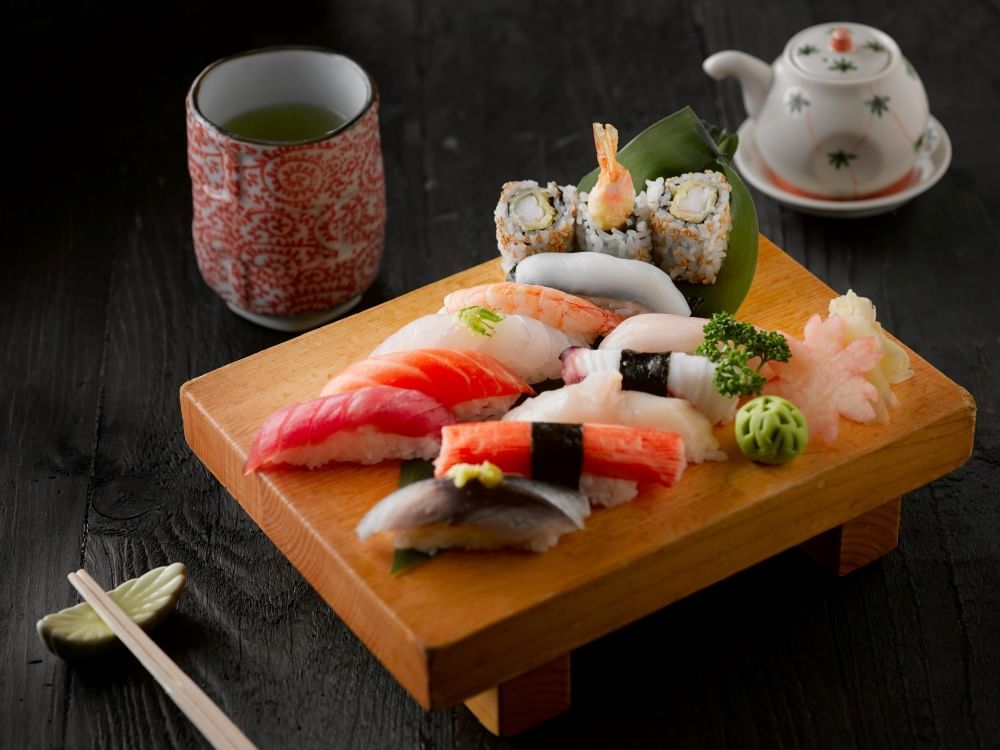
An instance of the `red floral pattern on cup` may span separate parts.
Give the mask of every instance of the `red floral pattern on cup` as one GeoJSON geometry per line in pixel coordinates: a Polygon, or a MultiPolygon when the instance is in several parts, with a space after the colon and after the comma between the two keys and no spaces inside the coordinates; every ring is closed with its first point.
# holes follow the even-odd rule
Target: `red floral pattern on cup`
{"type": "Polygon", "coordinates": [[[214,127],[194,110],[191,92],[186,101],[189,169],[193,190],[193,236],[198,267],[206,283],[226,301],[254,314],[288,316],[332,308],[362,293],[374,281],[384,246],[386,204],[376,96],[366,111],[350,125],[325,140],[297,145],[265,145],[239,140],[214,127]]]}

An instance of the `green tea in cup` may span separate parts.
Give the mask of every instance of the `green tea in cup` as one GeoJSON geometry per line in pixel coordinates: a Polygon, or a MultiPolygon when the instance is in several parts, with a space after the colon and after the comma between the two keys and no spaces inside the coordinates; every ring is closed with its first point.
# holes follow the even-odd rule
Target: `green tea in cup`
{"type": "Polygon", "coordinates": [[[282,103],[251,109],[235,116],[222,123],[223,128],[240,137],[257,140],[283,142],[298,142],[318,139],[331,132],[344,123],[345,118],[336,112],[321,106],[307,103],[282,103]]]}

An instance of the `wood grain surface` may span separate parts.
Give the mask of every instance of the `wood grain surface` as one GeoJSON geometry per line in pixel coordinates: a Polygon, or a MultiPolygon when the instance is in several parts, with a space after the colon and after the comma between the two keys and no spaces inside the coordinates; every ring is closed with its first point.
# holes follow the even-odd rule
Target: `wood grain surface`
{"type": "Polygon", "coordinates": [[[46,653],[33,630],[39,616],[77,602],[64,574],[83,565],[108,587],[173,559],[187,563],[192,580],[176,612],[156,635],[162,646],[261,747],[441,748],[600,747],[990,748],[1000,746],[1000,418],[1000,308],[996,288],[1000,152],[990,146],[1000,114],[1000,71],[994,61],[1000,18],[995,3],[739,2],[623,2],[612,8],[586,3],[323,1],[278,5],[256,1],[13,3],[5,5],[6,96],[4,234],[0,308],[0,748],[146,748],[203,746],[197,733],[128,655],[97,665],[68,665],[46,653]],[[186,171],[182,97],[196,74],[217,57],[270,43],[328,45],[357,59],[379,83],[389,206],[386,251],[380,275],[362,303],[370,307],[494,256],[492,212],[501,182],[523,177],[573,182],[594,164],[589,123],[612,120],[626,138],[684,104],[734,131],[745,116],[735,82],[712,83],[699,70],[704,56],[731,47],[772,60],[797,29],[836,18],[864,21],[891,33],[918,71],[956,150],[951,170],[934,190],[889,215],[843,222],[800,215],[756,194],[761,230],[837,292],[851,288],[873,299],[887,328],[977,399],[978,417],[974,455],[961,469],[905,497],[898,550],[843,579],[827,575],[796,550],[783,553],[587,645],[573,654],[574,709],[513,741],[494,737],[463,707],[424,713],[192,455],[183,437],[176,389],[190,378],[285,340],[230,314],[198,276],[190,240],[190,184],[186,171]]]}

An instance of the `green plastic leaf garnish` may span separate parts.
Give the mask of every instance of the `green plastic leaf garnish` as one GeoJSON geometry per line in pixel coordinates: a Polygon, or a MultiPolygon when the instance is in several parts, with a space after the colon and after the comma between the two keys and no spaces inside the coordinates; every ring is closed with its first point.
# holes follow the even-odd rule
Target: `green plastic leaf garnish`
{"type": "MultiPolygon", "coordinates": [[[[118,639],[87,602],[45,616],[37,622],[37,631],[42,641],[50,651],[63,658],[88,658],[111,651],[119,645],[118,639]]],[[[162,621],[174,607],[185,587],[187,579],[186,567],[180,562],[156,568],[139,577],[127,581],[107,593],[137,625],[148,631],[162,621]]]]}
{"type": "MultiPolygon", "coordinates": [[[[411,459],[402,462],[400,472],[399,487],[403,487],[409,484],[434,477],[434,467],[432,462],[422,459],[411,459]]],[[[433,555],[413,549],[395,549],[390,569],[390,574],[395,574],[430,560],[433,555]]]]}
{"type": "MultiPolygon", "coordinates": [[[[738,137],[716,127],[708,127],[690,107],[686,107],[645,129],[618,152],[619,161],[629,169],[637,193],[645,188],[646,181],[709,169],[722,172],[732,187],[730,198],[732,225],[726,256],[714,284],[708,285],[677,282],[677,286],[687,299],[695,315],[707,317],[715,312],[737,310],[749,291],[756,269],[759,237],[758,220],[750,193],[730,161],[738,145],[738,137]]],[[[595,169],[578,183],[578,190],[587,191],[595,184],[599,171],[595,169]]]]}
{"type": "Polygon", "coordinates": [[[401,549],[397,548],[394,552],[390,570],[390,574],[396,574],[423,563],[431,559],[435,555],[414,549],[408,548],[401,549]]]}
{"type": "Polygon", "coordinates": [[[747,396],[759,393],[767,379],[759,372],[767,361],[787,362],[791,356],[786,339],[780,333],[761,330],[748,323],[737,321],[729,312],[714,313],[704,328],[704,342],[695,350],[695,354],[706,357],[717,365],[713,379],[713,384],[722,396],[747,396]],[[757,368],[751,367],[749,363],[752,358],[758,358],[757,368]]]}
{"type": "Polygon", "coordinates": [[[497,323],[503,320],[504,316],[481,306],[471,306],[462,309],[456,315],[458,322],[464,325],[473,333],[486,336],[491,336],[497,323]]]}

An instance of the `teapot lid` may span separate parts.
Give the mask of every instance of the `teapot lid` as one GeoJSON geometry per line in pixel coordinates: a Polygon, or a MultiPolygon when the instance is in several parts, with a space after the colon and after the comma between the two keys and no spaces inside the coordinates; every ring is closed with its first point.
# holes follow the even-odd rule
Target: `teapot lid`
{"type": "Polygon", "coordinates": [[[795,35],[786,46],[786,55],[794,68],[813,78],[828,82],[856,83],[876,77],[888,69],[901,56],[898,47],[890,37],[877,29],[862,24],[845,22],[822,24],[808,28],[795,35]]]}

